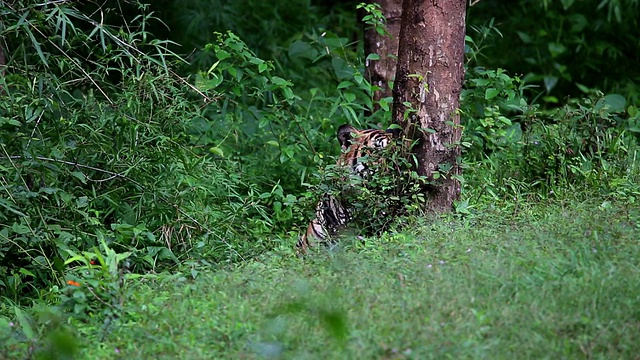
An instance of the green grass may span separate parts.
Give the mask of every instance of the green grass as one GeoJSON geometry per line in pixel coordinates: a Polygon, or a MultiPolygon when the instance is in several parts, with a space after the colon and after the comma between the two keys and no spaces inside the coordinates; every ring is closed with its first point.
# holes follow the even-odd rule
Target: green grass
{"type": "Polygon", "coordinates": [[[97,324],[76,322],[81,359],[250,359],[271,358],[294,359],[390,359],[465,358],[507,359],[520,358],[637,358],[640,350],[636,335],[640,333],[640,210],[622,204],[569,202],[522,207],[517,214],[487,213],[463,219],[444,217],[401,233],[368,239],[365,245],[346,239],[339,248],[329,251],[323,250],[301,262],[287,247],[232,269],[214,271],[201,268],[195,280],[186,272],[138,282],[133,297],[125,305],[128,315],[103,332],[97,324]]]}

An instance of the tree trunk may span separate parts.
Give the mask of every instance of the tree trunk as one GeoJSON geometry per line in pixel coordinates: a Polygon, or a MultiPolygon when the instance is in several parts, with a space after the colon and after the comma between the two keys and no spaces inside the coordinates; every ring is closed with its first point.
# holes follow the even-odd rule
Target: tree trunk
{"type": "Polygon", "coordinates": [[[373,93],[374,107],[374,112],[380,108],[378,103],[380,99],[392,96],[392,92],[391,83],[394,79],[396,71],[398,48],[398,42],[401,24],[402,6],[402,0],[376,0],[372,2],[379,4],[387,21],[386,26],[389,34],[384,36],[377,33],[375,29],[371,28],[365,30],[364,37],[364,46],[365,56],[371,54],[375,54],[379,55],[380,59],[367,61],[366,66],[366,76],[372,85],[378,86],[381,89],[373,93]]]}
{"type": "Polygon", "coordinates": [[[458,177],[460,173],[459,161],[460,151],[458,144],[461,137],[460,118],[458,112],[460,95],[464,74],[464,49],[466,0],[404,0],[397,69],[394,91],[393,121],[402,126],[408,136],[419,140],[415,150],[418,160],[418,173],[429,178],[433,185],[428,188],[430,201],[429,208],[434,211],[446,211],[452,208],[453,201],[459,198],[460,188],[458,177]]]}

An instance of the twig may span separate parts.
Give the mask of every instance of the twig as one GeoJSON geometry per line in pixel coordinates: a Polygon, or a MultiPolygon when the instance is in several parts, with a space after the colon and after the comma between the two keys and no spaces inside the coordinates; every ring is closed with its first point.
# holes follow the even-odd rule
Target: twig
{"type": "Polygon", "coordinates": [[[58,5],[62,4],[73,1],[71,0],[50,0],[46,2],[39,4],[34,4],[33,6],[37,7],[41,7],[51,5],[58,5]]]}
{"type": "Polygon", "coordinates": [[[47,41],[59,51],[73,63],[85,76],[96,88],[105,98],[112,106],[115,104],[101,87],[97,83],[77,62],[77,61],[68,54],[52,41],[51,38],[46,36],[34,25],[30,23],[30,24],[35,31],[39,33],[42,37],[47,39],[47,41]]]}
{"type": "Polygon", "coordinates": [[[0,160],[10,159],[15,160],[26,160],[35,159],[43,161],[62,163],[68,165],[74,166],[91,170],[108,174],[114,177],[119,177],[133,182],[140,186],[140,184],[120,173],[116,173],[111,171],[102,169],[87,165],[79,164],[81,163],[67,161],[58,159],[44,157],[40,156],[36,156],[32,158],[19,155],[15,155],[6,157],[0,157],[0,160]]]}

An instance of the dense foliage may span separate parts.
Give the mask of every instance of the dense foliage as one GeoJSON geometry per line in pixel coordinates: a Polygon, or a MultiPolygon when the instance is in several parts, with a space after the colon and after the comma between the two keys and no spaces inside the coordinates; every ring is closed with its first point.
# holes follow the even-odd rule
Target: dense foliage
{"type": "MultiPolygon", "coordinates": [[[[338,147],[334,132],[344,122],[359,127],[388,127],[390,99],[382,99],[376,112],[371,94],[377,89],[366,80],[354,3],[294,1],[158,1],[149,6],[135,1],[110,4],[17,0],[0,6],[0,46],[6,58],[0,83],[0,291],[3,304],[27,304],[35,299],[58,304],[79,318],[101,317],[111,321],[123,315],[133,279],[174,266],[187,267],[196,278],[199,266],[215,266],[242,261],[279,246],[290,250],[300,229],[305,227],[319,196],[337,184],[331,183],[338,147]]],[[[465,86],[462,95],[464,190],[455,212],[466,217],[491,207],[517,208],[521,202],[555,198],[568,193],[604,196],[636,205],[640,175],[637,144],[640,134],[637,87],[637,1],[520,1],[518,6],[503,7],[490,0],[482,0],[469,11],[465,86]]],[[[391,228],[387,214],[420,215],[419,177],[390,178],[382,171],[368,179],[372,186],[353,194],[352,205],[361,212],[356,224],[372,234],[391,228]]]]}
{"type": "Polygon", "coordinates": [[[480,64],[492,68],[501,67],[523,76],[523,80],[536,86],[527,92],[530,96],[546,106],[556,106],[564,104],[567,96],[578,97],[593,93],[594,89],[622,95],[634,105],[640,100],[640,71],[636,65],[640,60],[637,44],[640,13],[640,2],[636,0],[560,0],[521,0],[514,3],[495,0],[481,0],[469,10],[468,23],[471,28],[480,28],[489,24],[495,25],[501,33],[483,44],[485,50],[479,60],[480,64]]]}
{"type": "Polygon", "coordinates": [[[233,161],[221,161],[217,153],[202,156],[196,141],[200,136],[201,121],[211,109],[207,104],[219,100],[203,93],[188,81],[177,76],[171,68],[182,59],[166,49],[167,42],[154,39],[144,30],[147,22],[154,20],[143,5],[138,8],[140,15],[127,25],[128,32],[96,21],[69,4],[42,6],[34,2],[18,2],[2,9],[3,33],[8,60],[0,105],[2,128],[2,182],[3,190],[0,238],[0,286],[7,297],[16,300],[27,294],[44,296],[52,286],[64,286],[66,277],[88,268],[89,261],[97,263],[109,248],[128,254],[126,267],[134,272],[150,269],[161,263],[177,263],[182,255],[196,248],[220,260],[244,258],[250,250],[245,238],[255,231],[264,234],[271,221],[259,199],[255,186],[240,176],[240,164],[233,161]]]}

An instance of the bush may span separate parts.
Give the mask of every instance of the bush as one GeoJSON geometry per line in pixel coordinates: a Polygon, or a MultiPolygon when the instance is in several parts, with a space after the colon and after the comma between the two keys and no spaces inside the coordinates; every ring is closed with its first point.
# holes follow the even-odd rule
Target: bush
{"type": "Polygon", "coordinates": [[[571,191],[575,193],[597,191],[604,194],[622,197],[633,202],[638,194],[633,185],[638,183],[640,171],[637,165],[638,145],[634,118],[624,111],[624,101],[620,95],[604,95],[600,93],[591,98],[570,101],[563,107],[549,111],[540,111],[535,107],[529,108],[529,116],[520,119],[524,131],[509,145],[487,155],[480,161],[467,157],[467,166],[476,168],[475,176],[467,177],[470,191],[477,194],[484,193],[495,199],[518,198],[524,193],[535,194],[536,198],[571,191]]]}
{"type": "MultiPolygon", "coordinates": [[[[254,186],[241,177],[241,163],[192,149],[193,138],[188,135],[207,110],[197,106],[197,101],[213,101],[172,71],[172,65],[182,59],[166,50],[167,42],[156,40],[144,30],[147,23],[155,19],[139,4],[140,14],[124,30],[102,23],[83,13],[71,3],[42,4],[24,0],[1,8],[3,24],[15,24],[0,29],[0,34],[7,42],[7,68],[1,84],[0,101],[1,186],[5,196],[0,200],[2,229],[0,233],[0,287],[7,298],[19,301],[27,295],[42,296],[54,285],[64,286],[70,255],[99,247],[97,239],[102,238],[117,252],[130,252],[128,271],[144,271],[162,264],[170,265],[194,249],[218,260],[238,260],[261,248],[259,239],[247,242],[257,234],[266,234],[272,223],[254,186]]],[[[91,16],[100,18],[100,11],[91,16]]]]}

